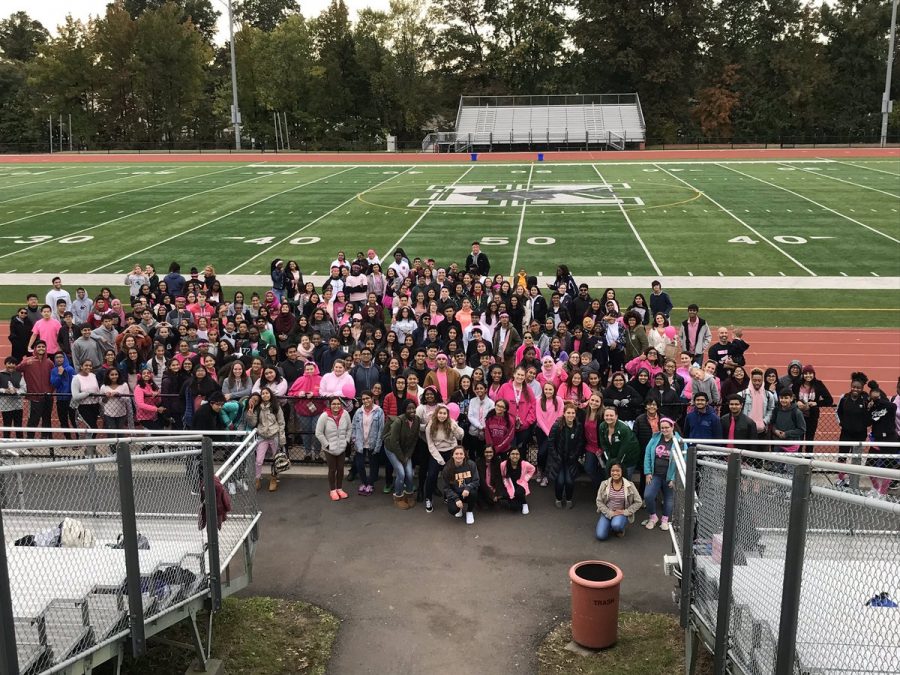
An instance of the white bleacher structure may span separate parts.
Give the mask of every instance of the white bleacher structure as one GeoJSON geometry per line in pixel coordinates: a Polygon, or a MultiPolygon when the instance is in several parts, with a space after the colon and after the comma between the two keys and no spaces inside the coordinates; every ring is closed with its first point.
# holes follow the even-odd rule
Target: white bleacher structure
{"type": "Polygon", "coordinates": [[[462,96],[454,132],[431,133],[423,140],[422,151],[451,151],[528,149],[581,149],[598,148],[621,149],[643,147],[646,137],[644,118],[637,93],[617,94],[539,96],[462,96]]]}

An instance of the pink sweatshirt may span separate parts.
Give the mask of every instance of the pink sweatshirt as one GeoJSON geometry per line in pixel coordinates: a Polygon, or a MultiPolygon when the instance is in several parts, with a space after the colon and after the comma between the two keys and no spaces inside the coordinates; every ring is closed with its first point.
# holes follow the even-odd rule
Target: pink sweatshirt
{"type": "Polygon", "coordinates": [[[649,362],[641,356],[639,356],[625,363],[625,369],[630,376],[635,377],[642,368],[648,370],[651,380],[655,374],[662,372],[662,368],[649,362]]]}
{"type": "Polygon", "coordinates": [[[539,397],[535,402],[535,413],[537,425],[545,434],[549,435],[550,430],[554,422],[561,417],[564,409],[564,402],[561,397],[556,396],[554,402],[548,401],[546,412],[542,408],[541,400],[539,397]]]}
{"type": "Polygon", "coordinates": [[[509,407],[509,413],[513,419],[520,422],[519,428],[524,429],[531,426],[535,421],[534,396],[527,384],[523,383],[518,402],[516,400],[516,396],[513,382],[507,382],[501,386],[498,393],[499,398],[507,402],[509,407]]]}

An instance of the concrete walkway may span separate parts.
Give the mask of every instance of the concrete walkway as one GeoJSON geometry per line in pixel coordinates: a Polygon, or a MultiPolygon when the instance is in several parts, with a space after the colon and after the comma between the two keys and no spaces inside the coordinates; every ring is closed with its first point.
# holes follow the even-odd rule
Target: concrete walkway
{"type": "Polygon", "coordinates": [[[278,493],[261,492],[261,538],[254,565],[254,581],[247,593],[306,600],[329,609],[341,618],[342,624],[330,669],[334,675],[369,673],[399,675],[443,672],[465,662],[464,670],[488,674],[537,672],[535,647],[555,624],[570,618],[568,568],[579,560],[604,559],[623,568],[622,608],[674,613],[671,595],[675,582],[662,574],[662,558],[671,548],[669,534],[630,527],[625,538],[599,543],[594,538],[595,510],[587,483],[576,484],[576,507],[569,512],[555,509],[551,488],[536,488],[529,516],[508,512],[478,513],[473,527],[449,516],[440,503],[430,515],[420,505],[405,513],[394,508],[388,495],[356,496],[357,483],[350,483],[350,499],[337,503],[330,502],[324,477],[299,475],[293,471],[283,477],[278,493]]]}

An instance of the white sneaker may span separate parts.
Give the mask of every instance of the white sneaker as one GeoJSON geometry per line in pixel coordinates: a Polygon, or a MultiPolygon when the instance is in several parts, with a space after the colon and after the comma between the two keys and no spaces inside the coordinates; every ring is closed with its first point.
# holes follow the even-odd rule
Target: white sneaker
{"type": "Polygon", "coordinates": [[[658,520],[656,516],[652,516],[646,521],[645,528],[649,530],[650,530],[654,529],[658,521],[658,520]]]}
{"type": "Polygon", "coordinates": [[[466,512],[466,524],[469,525],[474,524],[474,515],[473,513],[469,511],[470,512],[466,512]]]}
{"type": "Polygon", "coordinates": [[[866,496],[871,498],[880,499],[882,495],[875,488],[871,488],[866,494],[866,496]]]}
{"type": "Polygon", "coordinates": [[[669,524],[668,520],[664,519],[663,518],[660,525],[660,529],[664,531],[668,531],[669,529],[669,524]]]}
{"type": "Polygon", "coordinates": [[[522,514],[524,515],[528,515],[529,513],[529,509],[528,504],[523,504],[522,507],[522,514]]]}
{"type": "Polygon", "coordinates": [[[461,518],[463,514],[462,510],[458,510],[454,515],[454,517],[459,518],[461,518]]]}

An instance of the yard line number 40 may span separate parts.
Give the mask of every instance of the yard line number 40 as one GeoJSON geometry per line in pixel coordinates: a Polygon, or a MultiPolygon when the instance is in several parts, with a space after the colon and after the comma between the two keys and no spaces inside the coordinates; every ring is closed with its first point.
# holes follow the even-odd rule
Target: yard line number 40
{"type": "MultiPolygon", "coordinates": [[[[773,237],[773,240],[779,243],[789,245],[804,244],[809,243],[807,239],[803,237],[792,235],[778,235],[773,237]]],[[[748,236],[743,235],[741,236],[737,236],[728,240],[728,243],[749,244],[757,244],[760,242],[748,236]]],[[[812,239],[826,239],[832,237],[812,237],[812,239]]]]}

